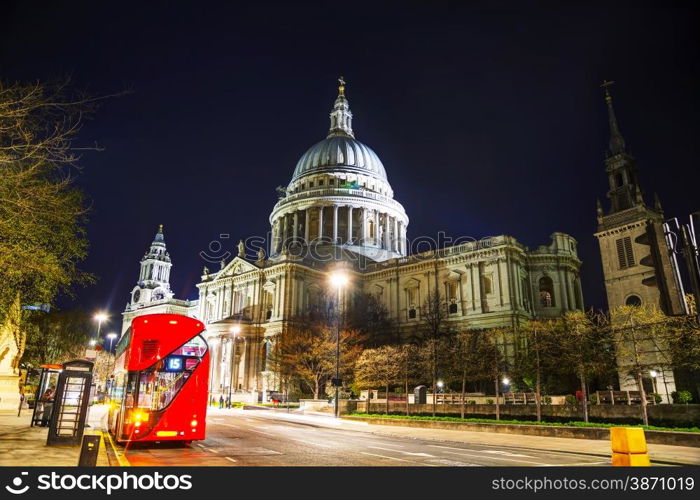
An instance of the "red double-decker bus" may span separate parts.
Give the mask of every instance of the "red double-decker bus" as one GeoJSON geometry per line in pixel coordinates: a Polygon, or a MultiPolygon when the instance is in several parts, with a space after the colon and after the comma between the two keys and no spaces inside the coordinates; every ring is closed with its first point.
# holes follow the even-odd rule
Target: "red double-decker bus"
{"type": "Polygon", "coordinates": [[[170,314],[153,314],[136,317],[117,345],[114,376],[110,394],[109,430],[118,442],[155,441],[188,441],[204,439],[210,362],[207,344],[203,336],[204,322],[185,316],[170,314]]]}

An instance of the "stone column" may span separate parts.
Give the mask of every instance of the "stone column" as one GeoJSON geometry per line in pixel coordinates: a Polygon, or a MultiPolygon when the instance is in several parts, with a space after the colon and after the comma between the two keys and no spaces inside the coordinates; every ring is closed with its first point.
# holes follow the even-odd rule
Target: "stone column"
{"type": "Polygon", "coordinates": [[[281,252],[283,248],[286,238],[285,234],[287,229],[286,219],[286,215],[282,215],[280,222],[281,223],[280,238],[280,246],[279,251],[281,252]]]}
{"type": "Polygon", "coordinates": [[[366,224],[367,226],[366,217],[366,209],[362,207],[361,212],[361,216],[360,221],[361,219],[360,234],[360,245],[364,245],[366,240],[366,224]]]}
{"type": "Polygon", "coordinates": [[[338,206],[334,204],[333,209],[333,243],[336,244],[338,239],[338,206]]]}
{"type": "Polygon", "coordinates": [[[292,233],[293,241],[297,242],[296,241],[298,236],[298,211],[295,211],[293,215],[293,228],[292,233]]]}
{"type": "Polygon", "coordinates": [[[323,228],[324,220],[323,215],[324,209],[323,205],[318,208],[318,236],[319,240],[324,237],[323,236],[323,228]]]}
{"type": "Polygon", "coordinates": [[[305,220],[304,237],[305,243],[309,244],[308,243],[310,234],[310,223],[309,225],[310,217],[310,211],[311,210],[307,209],[303,212],[305,212],[305,220]]]}
{"type": "Polygon", "coordinates": [[[561,296],[558,303],[560,308],[564,311],[568,309],[568,300],[565,279],[563,270],[560,267],[557,272],[560,284],[560,292],[561,296]]]}
{"type": "Polygon", "coordinates": [[[388,250],[390,250],[391,249],[390,244],[389,221],[389,216],[388,214],[384,214],[384,248],[388,250]]]}
{"type": "Polygon", "coordinates": [[[396,217],[394,217],[393,220],[393,234],[392,249],[396,252],[398,252],[399,237],[398,236],[398,221],[396,217]]]}
{"type": "Polygon", "coordinates": [[[381,243],[379,239],[379,216],[378,211],[374,210],[373,212],[374,224],[374,234],[372,243],[378,246],[381,246],[381,243]]]}
{"type": "Polygon", "coordinates": [[[347,207],[347,240],[347,244],[352,244],[352,240],[353,234],[352,230],[353,216],[353,207],[349,205],[347,207]]]}

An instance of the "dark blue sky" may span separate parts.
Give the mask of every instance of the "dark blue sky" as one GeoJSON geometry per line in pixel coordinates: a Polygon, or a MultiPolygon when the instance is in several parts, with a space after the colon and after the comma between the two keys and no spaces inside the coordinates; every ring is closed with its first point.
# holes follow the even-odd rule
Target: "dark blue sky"
{"type": "Polygon", "coordinates": [[[195,285],[204,263],[197,254],[221,233],[230,233],[229,251],[240,237],[266,233],[277,185],[286,185],[302,152],[326,135],[338,75],[345,75],[357,138],[372,147],[382,159],[396,195],[410,216],[409,238],[443,232],[455,236],[513,235],[529,246],[548,244],[552,231],[568,232],[580,241],[585,301],[597,307],[604,306],[602,275],[595,238],[595,198],[605,198],[607,184],[603,162],[607,141],[607,120],[600,84],[603,79],[615,80],[614,101],[622,133],[640,165],[640,179],[649,197],[657,190],[668,215],[681,216],[698,209],[699,70],[698,13],[691,3],[647,2],[645,8],[610,8],[604,3],[518,2],[519,9],[487,7],[488,3],[404,2],[261,3],[97,2],[42,5],[20,0],[4,8],[0,48],[0,77],[13,80],[44,79],[71,73],[77,85],[105,94],[130,87],[134,93],[107,101],[81,134],[81,143],[99,142],[107,150],[84,155],[81,183],[93,203],[88,230],[92,249],[84,268],[99,275],[99,285],[78,291],[78,305],[91,309],[105,306],[118,315],[138,277],[138,263],[160,222],[166,226],[166,241],[174,263],[171,282],[177,297],[196,297],[195,285]]]}

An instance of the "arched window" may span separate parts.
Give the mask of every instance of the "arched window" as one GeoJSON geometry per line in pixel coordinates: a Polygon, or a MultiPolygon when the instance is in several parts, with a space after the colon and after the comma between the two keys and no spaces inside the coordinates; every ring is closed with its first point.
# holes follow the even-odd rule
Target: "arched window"
{"type": "Polygon", "coordinates": [[[628,306],[634,306],[636,307],[641,306],[642,302],[641,298],[637,295],[633,294],[626,298],[625,303],[628,306]]]}
{"type": "Polygon", "coordinates": [[[615,181],[616,187],[621,187],[623,184],[623,177],[621,173],[617,173],[616,175],[615,173],[615,181]]]}
{"type": "Polygon", "coordinates": [[[539,281],[539,286],[540,302],[543,307],[555,307],[553,280],[547,276],[543,276],[539,281]]]}

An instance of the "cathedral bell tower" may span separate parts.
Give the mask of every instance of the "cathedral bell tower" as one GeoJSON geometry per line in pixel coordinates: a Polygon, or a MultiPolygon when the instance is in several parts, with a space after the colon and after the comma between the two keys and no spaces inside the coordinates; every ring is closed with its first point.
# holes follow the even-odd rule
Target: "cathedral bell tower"
{"type": "Polygon", "coordinates": [[[152,243],[149,249],[140,262],[140,273],[137,285],[132,291],[131,296],[131,301],[128,307],[135,308],[141,307],[155,301],[172,298],[173,294],[170,288],[169,280],[172,264],[171,259],[166,249],[162,225],[160,225],[152,243]]]}
{"type": "Polygon", "coordinates": [[[628,151],[617,121],[609,88],[614,82],[605,81],[602,86],[607,107],[610,136],[605,162],[609,186],[607,197],[610,201],[609,211],[605,211],[601,202],[597,202],[597,237],[600,246],[608,304],[611,309],[621,305],[639,305],[643,303],[657,304],[666,314],[681,314],[684,310],[681,289],[675,278],[676,274],[665,243],[663,227],[664,216],[659,199],[655,197],[654,207],[647,206],[638,178],[636,161],[628,151]]]}

